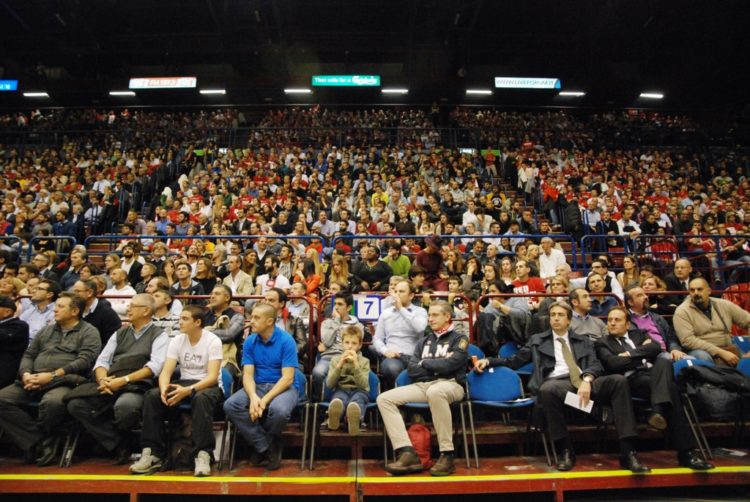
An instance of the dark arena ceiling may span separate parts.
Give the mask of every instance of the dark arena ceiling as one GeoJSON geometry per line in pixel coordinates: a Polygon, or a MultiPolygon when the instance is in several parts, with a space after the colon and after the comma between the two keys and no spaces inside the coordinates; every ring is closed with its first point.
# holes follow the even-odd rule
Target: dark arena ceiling
{"type": "Polygon", "coordinates": [[[19,91],[0,93],[0,107],[109,106],[320,103],[470,103],[509,106],[574,106],[607,107],[650,106],[690,110],[746,105],[750,72],[750,5],[747,1],[633,0],[494,0],[0,0],[0,79],[19,79],[19,91]],[[285,87],[309,87],[312,74],[354,74],[381,75],[382,86],[408,88],[408,95],[384,95],[379,88],[314,88],[312,95],[291,96],[284,93],[285,87]],[[112,97],[108,91],[127,90],[130,77],[197,76],[198,89],[138,91],[134,97],[112,97]],[[586,91],[583,98],[561,98],[556,90],[494,90],[494,76],[561,78],[562,89],[586,91]],[[656,105],[638,99],[641,91],[660,91],[665,97],[656,105]],[[492,96],[466,96],[466,88],[493,89],[492,96]],[[201,96],[199,88],[226,88],[226,95],[201,96]],[[22,96],[25,91],[47,91],[49,98],[35,99],[22,96]]]}

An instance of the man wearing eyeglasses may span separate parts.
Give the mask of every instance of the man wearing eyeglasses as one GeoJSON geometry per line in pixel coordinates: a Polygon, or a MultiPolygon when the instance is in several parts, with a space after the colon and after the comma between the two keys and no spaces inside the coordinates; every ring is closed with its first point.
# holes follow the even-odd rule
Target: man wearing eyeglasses
{"type": "Polygon", "coordinates": [[[31,301],[29,306],[25,308],[19,318],[29,325],[29,339],[32,340],[41,329],[54,321],[54,303],[61,291],[60,286],[55,282],[47,280],[42,280],[34,289],[29,291],[31,295],[31,301]]]}
{"type": "Polygon", "coordinates": [[[130,452],[126,434],[140,419],[145,391],[153,387],[155,375],[159,374],[164,363],[169,339],[162,329],[152,321],[155,302],[149,294],[139,294],[134,296],[128,306],[129,326],[119,329],[115,335],[110,337],[94,365],[95,383],[88,384],[93,395],[70,400],[67,406],[69,413],[108,451],[114,453],[116,465],[128,463],[130,452]]]}

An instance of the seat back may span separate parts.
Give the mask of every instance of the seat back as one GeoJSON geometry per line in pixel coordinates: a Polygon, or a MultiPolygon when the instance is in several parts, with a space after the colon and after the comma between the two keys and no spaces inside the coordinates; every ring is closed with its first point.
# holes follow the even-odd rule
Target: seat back
{"type": "Polygon", "coordinates": [[[233,376],[226,366],[220,369],[222,370],[220,375],[222,388],[224,394],[225,400],[229,398],[232,394],[234,389],[234,378],[233,376]]]}
{"type": "Polygon", "coordinates": [[[739,348],[742,354],[746,354],[746,353],[750,352],[750,337],[746,336],[732,336],[731,338],[733,343],[739,348]]]}
{"type": "Polygon", "coordinates": [[[499,353],[499,357],[510,357],[516,353],[519,349],[515,342],[507,342],[500,347],[499,353]]]}
{"type": "Polygon", "coordinates": [[[673,367],[674,377],[676,378],[685,367],[692,366],[714,366],[714,363],[712,362],[699,359],[682,359],[674,363],[673,367]]]}
{"type": "Polygon", "coordinates": [[[369,374],[368,380],[369,386],[369,393],[368,395],[370,403],[375,403],[380,393],[380,381],[376,373],[371,370],[369,374]]]}
{"type": "Polygon", "coordinates": [[[737,368],[738,370],[748,377],[750,377],[750,359],[746,358],[744,358],[739,361],[737,368]]]}
{"type": "Polygon", "coordinates": [[[482,374],[475,371],[470,372],[467,376],[471,399],[478,401],[510,401],[523,397],[522,384],[519,376],[512,369],[505,367],[497,367],[493,368],[487,368],[482,374]]]}
{"type": "Polygon", "coordinates": [[[485,356],[484,352],[477,346],[473,344],[469,344],[468,349],[468,353],[469,357],[476,356],[478,360],[479,359],[483,359],[485,356]]]}
{"type": "Polygon", "coordinates": [[[395,383],[395,387],[400,387],[412,384],[413,382],[411,378],[408,373],[408,370],[403,370],[398,376],[396,379],[395,383]]]}
{"type": "Polygon", "coordinates": [[[300,402],[306,402],[308,398],[307,389],[307,379],[303,372],[297,368],[295,370],[294,383],[294,387],[298,390],[300,402]]]}

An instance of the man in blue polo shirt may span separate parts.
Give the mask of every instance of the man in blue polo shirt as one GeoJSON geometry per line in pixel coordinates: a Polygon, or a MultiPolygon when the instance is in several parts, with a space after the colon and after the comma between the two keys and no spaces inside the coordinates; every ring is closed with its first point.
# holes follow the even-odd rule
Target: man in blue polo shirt
{"type": "Polygon", "coordinates": [[[282,448],[281,435],[296,405],[298,398],[298,390],[293,386],[295,371],[298,365],[296,345],[292,336],[275,325],[277,314],[276,308],[266,304],[255,304],[250,317],[252,333],[244,343],[242,360],[243,368],[243,389],[238,391],[225,402],[224,407],[225,413],[248,443],[254,448],[254,454],[250,457],[251,464],[258,466],[267,462],[266,469],[271,470],[278,470],[282,457],[282,448]]]}

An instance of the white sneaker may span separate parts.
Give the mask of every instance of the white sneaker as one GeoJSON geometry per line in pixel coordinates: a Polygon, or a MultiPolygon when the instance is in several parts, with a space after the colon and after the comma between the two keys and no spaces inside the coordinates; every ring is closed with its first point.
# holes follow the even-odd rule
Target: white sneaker
{"type": "Polygon", "coordinates": [[[353,402],[350,402],[347,406],[346,412],[348,425],[348,433],[355,436],[360,434],[361,411],[360,406],[353,402]]]}
{"type": "Polygon", "coordinates": [[[162,470],[163,466],[162,460],[156,456],[152,455],[151,448],[144,448],[140,458],[135,463],[131,465],[129,469],[132,474],[150,474],[162,470]]]}
{"type": "Polygon", "coordinates": [[[328,429],[333,431],[334,430],[338,430],[340,426],[340,421],[343,411],[343,401],[340,399],[333,399],[330,404],[328,410],[328,429]]]}
{"type": "Polygon", "coordinates": [[[194,476],[199,477],[205,477],[211,475],[211,459],[209,453],[205,451],[199,451],[195,459],[195,465],[194,476]]]}

